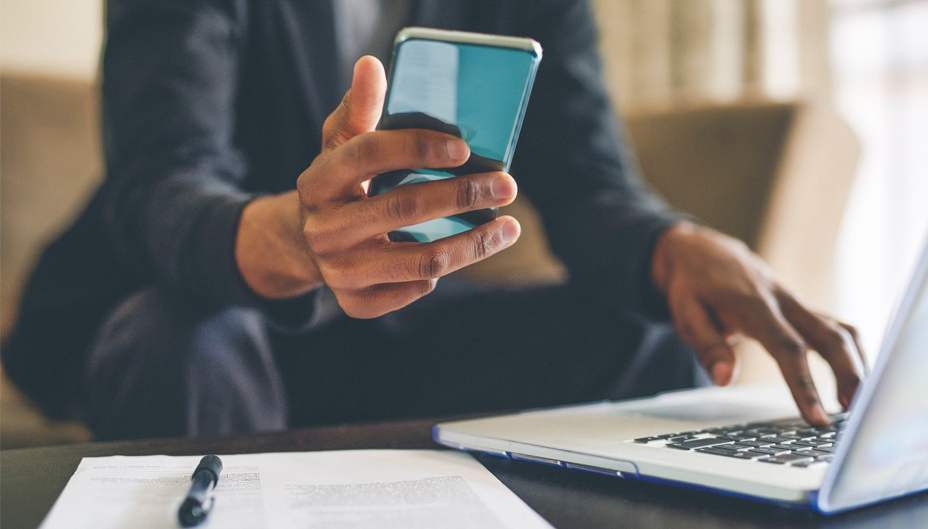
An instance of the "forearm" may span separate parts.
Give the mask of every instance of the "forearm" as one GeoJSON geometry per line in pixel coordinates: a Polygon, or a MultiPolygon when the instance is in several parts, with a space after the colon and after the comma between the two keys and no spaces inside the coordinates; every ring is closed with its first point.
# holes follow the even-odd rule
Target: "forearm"
{"type": "Polygon", "coordinates": [[[667,320],[669,316],[664,298],[654,286],[650,276],[653,251],[661,235],[684,217],[670,210],[640,208],[626,203],[619,192],[607,193],[597,199],[591,199],[573,208],[576,214],[561,216],[550,229],[552,248],[570,269],[572,283],[590,296],[599,308],[611,313],[633,312],[653,320],[667,320]]]}
{"type": "Polygon", "coordinates": [[[242,185],[249,168],[231,140],[235,126],[234,111],[241,60],[239,54],[244,22],[232,2],[209,2],[205,0],[144,2],[112,0],[108,4],[108,36],[103,64],[103,112],[106,143],[107,175],[103,196],[104,222],[114,246],[143,281],[164,287],[199,303],[213,306],[248,305],[258,301],[242,282],[233,255],[239,217],[254,194],[242,185]]]}
{"type": "Polygon", "coordinates": [[[581,289],[601,309],[611,313],[634,312],[656,319],[666,319],[668,315],[663,300],[650,285],[649,270],[652,249],[659,234],[683,216],[670,208],[642,182],[605,90],[597,48],[596,27],[586,2],[558,2],[558,12],[546,14],[525,32],[545,44],[545,57],[539,69],[513,165],[512,171],[522,190],[535,204],[542,216],[552,249],[568,266],[573,284],[581,289]]]}
{"type": "Polygon", "coordinates": [[[243,209],[236,238],[235,251],[236,263],[245,282],[256,294],[267,299],[282,299],[305,294],[323,285],[322,278],[312,259],[303,234],[298,192],[294,191],[283,194],[256,198],[243,209]]]}

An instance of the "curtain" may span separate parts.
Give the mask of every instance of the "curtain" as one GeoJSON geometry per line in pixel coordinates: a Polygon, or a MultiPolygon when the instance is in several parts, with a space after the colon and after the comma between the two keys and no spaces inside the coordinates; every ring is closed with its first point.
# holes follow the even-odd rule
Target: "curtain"
{"type": "Polygon", "coordinates": [[[826,0],[593,0],[601,32],[601,45],[606,64],[607,79],[614,98],[622,112],[685,103],[724,102],[747,99],[787,100],[830,97],[831,85],[828,51],[829,8],[826,0]]]}
{"type": "Polygon", "coordinates": [[[928,0],[832,0],[833,13],[831,46],[836,107],[857,135],[862,146],[861,157],[838,242],[836,265],[836,304],[843,319],[854,322],[861,330],[870,359],[875,358],[885,328],[913,268],[919,251],[928,238],[928,0]]]}
{"type": "Polygon", "coordinates": [[[614,101],[622,114],[681,105],[759,100],[800,100],[832,105],[859,138],[861,154],[837,245],[831,307],[839,317],[858,325],[871,360],[875,358],[885,327],[921,247],[928,237],[928,0],[592,0],[600,28],[607,81],[614,101]]]}

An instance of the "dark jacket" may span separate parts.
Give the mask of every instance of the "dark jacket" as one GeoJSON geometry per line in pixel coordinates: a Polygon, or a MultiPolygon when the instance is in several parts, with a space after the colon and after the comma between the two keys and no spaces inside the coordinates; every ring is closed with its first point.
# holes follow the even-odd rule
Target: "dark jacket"
{"type": "MultiPolygon", "coordinates": [[[[242,281],[233,258],[238,217],[246,203],[257,195],[294,190],[296,179],[320,152],[322,120],[340,103],[339,73],[330,2],[307,0],[108,0],[108,36],[103,64],[103,100],[107,179],[78,222],[46,251],[25,293],[20,320],[2,355],[9,376],[51,416],[65,416],[76,401],[88,348],[103,319],[116,304],[142,286],[157,284],[206,307],[245,305],[258,307],[280,322],[296,326],[310,316],[312,296],[271,303],[254,295],[242,281]]],[[[648,317],[666,318],[666,308],[647,279],[650,256],[657,233],[678,218],[641,185],[621,136],[602,83],[594,20],[587,2],[571,0],[421,0],[412,3],[410,25],[533,37],[545,48],[511,170],[521,189],[539,209],[554,252],[567,264],[573,281],[606,311],[634,311],[648,317]]]]}

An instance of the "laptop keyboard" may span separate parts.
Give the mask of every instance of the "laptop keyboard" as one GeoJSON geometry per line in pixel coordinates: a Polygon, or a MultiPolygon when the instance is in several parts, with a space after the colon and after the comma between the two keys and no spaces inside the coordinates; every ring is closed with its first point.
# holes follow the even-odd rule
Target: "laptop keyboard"
{"type": "Polygon", "coordinates": [[[731,458],[804,468],[814,465],[830,463],[841,434],[840,430],[846,418],[846,413],[830,416],[831,422],[827,426],[814,427],[803,421],[792,420],[752,423],[633,439],[635,443],[659,446],[672,449],[692,451],[731,458]]]}

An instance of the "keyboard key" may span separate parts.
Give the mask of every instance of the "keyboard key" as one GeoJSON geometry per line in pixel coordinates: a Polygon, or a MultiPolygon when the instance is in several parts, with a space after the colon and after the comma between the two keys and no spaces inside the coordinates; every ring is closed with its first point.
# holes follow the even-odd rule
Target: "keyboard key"
{"type": "Polygon", "coordinates": [[[813,458],[807,456],[803,456],[792,454],[784,454],[775,456],[759,460],[766,463],[783,464],[796,462],[803,461],[811,461],[813,458]]]}
{"type": "Polygon", "coordinates": [[[696,439],[696,436],[688,434],[679,434],[672,437],[666,438],[666,441],[672,443],[677,443],[690,440],[696,439]]]}
{"type": "Polygon", "coordinates": [[[753,441],[741,441],[739,444],[757,448],[758,447],[765,447],[774,445],[775,443],[765,440],[761,438],[753,441]]]}
{"type": "Polygon", "coordinates": [[[774,437],[765,437],[760,440],[771,442],[770,443],[774,444],[785,444],[795,440],[790,438],[781,436],[776,436],[774,437]]]}
{"type": "Polygon", "coordinates": [[[714,448],[732,451],[744,451],[749,450],[755,448],[755,447],[745,445],[738,443],[730,444],[716,445],[714,448]]]}
{"type": "Polygon", "coordinates": [[[634,443],[646,444],[651,442],[660,441],[664,440],[660,437],[646,437],[642,438],[634,439],[634,443]]]}
{"type": "Polygon", "coordinates": [[[665,445],[668,447],[678,449],[688,450],[723,444],[733,444],[733,442],[720,438],[706,438],[704,439],[700,439],[679,443],[665,445]]]}
{"type": "Polygon", "coordinates": [[[791,466],[801,468],[806,468],[815,465],[827,464],[830,462],[826,461],[813,460],[811,461],[802,461],[796,462],[791,464],[791,466]]]}
{"type": "Polygon", "coordinates": [[[738,459],[751,460],[762,457],[767,457],[763,454],[752,454],[742,451],[724,450],[716,448],[704,448],[696,450],[698,452],[724,456],[738,459]]]}
{"type": "Polygon", "coordinates": [[[743,425],[745,429],[753,429],[764,428],[769,427],[774,425],[770,422],[751,422],[743,425]]]}
{"type": "Polygon", "coordinates": [[[716,435],[723,435],[728,432],[727,431],[723,429],[717,428],[706,428],[708,429],[701,430],[700,433],[706,433],[716,435]]]}
{"type": "Polygon", "coordinates": [[[794,433],[798,429],[796,426],[788,425],[772,425],[768,428],[771,430],[777,431],[781,433],[794,433]]]}
{"type": "Polygon", "coordinates": [[[728,427],[721,429],[721,435],[734,434],[739,434],[743,432],[744,428],[739,426],[734,426],[736,427],[728,427]]]}
{"type": "Polygon", "coordinates": [[[799,440],[812,438],[812,436],[795,434],[782,434],[777,438],[784,440],[799,440]]]}
{"type": "Polygon", "coordinates": [[[828,440],[822,440],[808,439],[806,440],[799,440],[795,441],[791,444],[799,446],[813,447],[824,446],[830,446],[833,442],[828,440]]]}
{"type": "Polygon", "coordinates": [[[769,428],[757,428],[753,429],[747,430],[743,433],[754,435],[760,437],[767,435],[776,435],[781,433],[781,429],[769,428]]]}
{"type": "Polygon", "coordinates": [[[810,457],[816,457],[825,456],[831,454],[814,449],[810,449],[806,450],[799,450],[791,453],[798,455],[802,455],[810,457]]]}
{"type": "Polygon", "coordinates": [[[759,436],[745,433],[731,433],[718,437],[721,439],[732,441],[743,441],[754,440],[759,436]]]}
{"type": "Polygon", "coordinates": [[[775,444],[777,445],[772,445],[771,448],[775,448],[782,449],[787,451],[791,451],[796,450],[803,448],[808,448],[806,447],[802,447],[796,446],[792,444],[775,444]]]}
{"type": "Polygon", "coordinates": [[[771,447],[767,448],[756,448],[751,450],[752,453],[759,454],[770,455],[772,456],[791,453],[787,450],[778,449],[771,447]]]}

